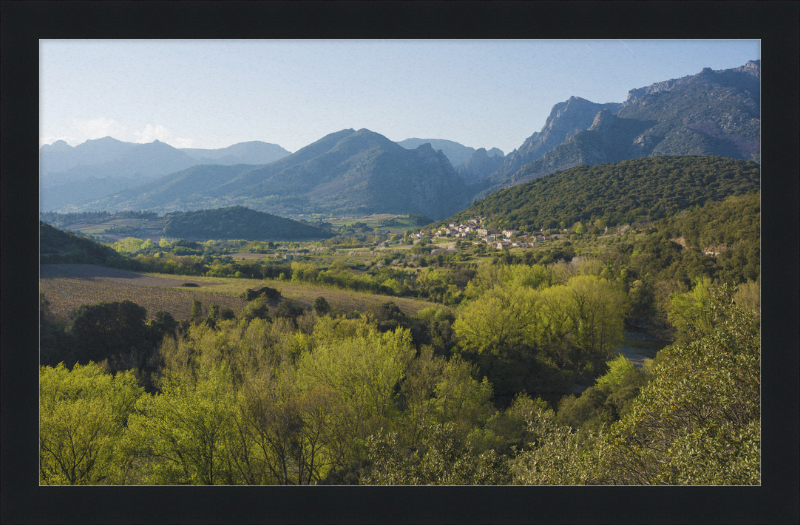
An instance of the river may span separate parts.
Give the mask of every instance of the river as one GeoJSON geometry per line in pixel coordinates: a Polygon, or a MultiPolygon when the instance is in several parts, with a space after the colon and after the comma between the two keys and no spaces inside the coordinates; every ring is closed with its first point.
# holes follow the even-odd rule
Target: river
{"type": "MultiPolygon", "coordinates": [[[[611,352],[613,357],[620,353],[632,362],[636,368],[643,366],[645,359],[651,359],[655,358],[658,351],[671,344],[671,342],[658,339],[649,334],[643,330],[625,325],[624,338],[622,345],[616,350],[611,352]]],[[[586,390],[587,386],[575,384],[572,389],[572,393],[579,394],[586,390]]]]}
{"type": "Polygon", "coordinates": [[[645,332],[632,327],[626,326],[625,337],[622,345],[617,351],[633,362],[636,367],[642,367],[646,358],[653,359],[658,351],[671,344],[672,342],[660,340],[645,332]]]}

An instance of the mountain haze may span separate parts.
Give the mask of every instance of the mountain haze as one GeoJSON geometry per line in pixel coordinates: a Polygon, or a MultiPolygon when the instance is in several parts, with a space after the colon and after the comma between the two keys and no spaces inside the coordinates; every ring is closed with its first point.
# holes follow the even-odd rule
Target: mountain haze
{"type": "Polygon", "coordinates": [[[228,165],[241,164],[261,165],[273,162],[292,153],[278,145],[259,141],[251,141],[234,144],[225,148],[215,149],[180,148],[181,151],[203,163],[228,165]]]}
{"type": "Polygon", "coordinates": [[[483,147],[477,150],[464,162],[455,167],[456,171],[467,184],[478,179],[481,179],[493,173],[503,165],[504,160],[502,155],[490,156],[483,147]]]}
{"type": "Polygon", "coordinates": [[[100,139],[89,140],[73,148],[63,141],[40,147],[40,183],[42,190],[40,197],[40,210],[45,211],[83,204],[170,173],[174,173],[199,164],[220,164],[224,165],[245,164],[259,165],[271,162],[290,153],[277,145],[257,141],[242,143],[219,149],[192,149],[180,150],[158,140],[143,144],[123,142],[110,137],[100,139]]]}

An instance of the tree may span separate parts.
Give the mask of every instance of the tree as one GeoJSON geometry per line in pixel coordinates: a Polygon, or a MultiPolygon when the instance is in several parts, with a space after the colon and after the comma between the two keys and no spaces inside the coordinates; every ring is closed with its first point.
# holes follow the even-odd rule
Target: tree
{"type": "Polygon", "coordinates": [[[567,294],[570,299],[569,306],[577,345],[585,354],[607,360],[611,355],[611,351],[619,346],[623,339],[624,315],[627,308],[627,301],[623,290],[615,283],[589,275],[579,275],[570,278],[567,284],[567,294]]]}
{"type": "Polygon", "coordinates": [[[522,345],[531,345],[535,339],[539,317],[538,307],[539,299],[537,291],[523,287],[498,287],[484,293],[481,297],[468,304],[461,312],[454,325],[455,332],[461,339],[460,345],[464,350],[475,353],[491,352],[496,355],[502,355],[522,345]]]}
{"type": "Polygon", "coordinates": [[[531,446],[519,452],[510,462],[510,470],[513,484],[532,485],[565,485],[588,484],[595,482],[598,477],[600,454],[593,446],[597,438],[594,433],[578,434],[567,427],[557,423],[553,412],[541,406],[536,406],[525,414],[531,446]]]}
{"type": "Polygon", "coordinates": [[[118,444],[126,421],[143,389],[137,385],[135,377],[130,372],[118,373],[114,376],[103,372],[96,364],[75,365],[70,372],[62,363],[55,367],[40,367],[40,479],[43,484],[90,484],[124,482],[127,463],[118,444]]]}
{"type": "Polygon", "coordinates": [[[671,296],[670,307],[667,318],[678,331],[682,341],[697,339],[711,332],[713,328],[710,317],[711,312],[709,306],[711,299],[711,280],[705,276],[695,280],[695,286],[690,292],[682,293],[675,292],[671,296]]]}
{"type": "Polygon", "coordinates": [[[229,484],[234,483],[234,475],[225,454],[225,444],[231,432],[234,406],[231,389],[227,382],[227,370],[225,364],[217,362],[201,361],[196,370],[196,380],[191,384],[176,376],[168,377],[162,385],[161,393],[157,395],[144,395],[136,402],[136,412],[130,415],[126,437],[126,446],[138,455],[146,455],[155,460],[142,464],[143,482],[158,484],[198,484],[202,485],[229,484]]]}
{"type": "Polygon", "coordinates": [[[463,439],[473,427],[485,421],[494,411],[491,402],[493,392],[491,383],[485,377],[480,382],[472,377],[478,373],[477,366],[461,359],[457,354],[444,365],[441,376],[435,387],[434,415],[440,424],[451,423],[455,432],[463,439]]]}
{"type": "Polygon", "coordinates": [[[491,449],[479,455],[469,444],[459,437],[451,424],[441,425],[425,425],[420,446],[409,454],[405,454],[398,442],[398,433],[381,431],[367,439],[368,457],[372,466],[361,479],[362,484],[399,485],[480,485],[503,484],[508,477],[506,467],[501,458],[491,449]]]}
{"type": "Polygon", "coordinates": [[[435,388],[446,362],[442,356],[433,356],[433,348],[427,344],[421,349],[420,354],[409,363],[406,375],[401,385],[401,390],[406,407],[405,413],[406,417],[405,432],[410,442],[416,442],[424,426],[429,423],[433,416],[434,406],[433,396],[435,388]]]}
{"type": "Polygon", "coordinates": [[[319,316],[323,316],[329,313],[331,309],[328,303],[325,298],[320,296],[315,299],[313,303],[313,307],[316,312],[319,316]]]}
{"type": "Polygon", "coordinates": [[[70,335],[77,349],[77,361],[84,364],[90,361],[98,362],[118,356],[126,355],[130,358],[125,360],[133,367],[142,367],[151,349],[148,339],[147,328],[145,323],[147,312],[145,308],[130,301],[125,300],[120,302],[104,302],[88,305],[83,305],[72,311],[66,329],[70,335]]]}
{"type": "Polygon", "coordinates": [[[404,328],[382,333],[361,320],[335,325],[336,321],[326,316],[318,324],[314,334],[315,345],[312,352],[303,352],[299,359],[297,375],[298,387],[305,392],[322,385],[335,393],[341,401],[341,407],[331,423],[336,436],[331,446],[335,450],[333,460],[336,468],[345,469],[354,461],[359,460],[363,452],[360,448],[359,442],[382,426],[395,410],[396,388],[406,372],[407,365],[414,355],[410,332],[404,328]]]}
{"type": "Polygon", "coordinates": [[[191,315],[192,319],[195,323],[199,322],[202,317],[202,305],[200,300],[196,299],[192,299],[191,315]]]}

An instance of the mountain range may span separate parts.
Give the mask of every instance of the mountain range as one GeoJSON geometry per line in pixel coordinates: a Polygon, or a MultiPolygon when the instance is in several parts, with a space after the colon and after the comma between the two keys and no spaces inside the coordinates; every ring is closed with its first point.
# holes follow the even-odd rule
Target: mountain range
{"type": "MultiPolygon", "coordinates": [[[[429,143],[435,151],[441,150],[445,155],[453,166],[457,168],[461,164],[467,161],[477,150],[474,148],[466,146],[454,141],[442,139],[430,139],[410,138],[396,143],[407,149],[415,149],[425,143],[429,143]]],[[[503,151],[497,148],[492,148],[488,151],[488,155],[493,157],[498,156],[502,158],[504,155],[503,151]]]]}
{"type": "Polygon", "coordinates": [[[644,157],[671,155],[719,156],[760,162],[760,61],[751,61],[741,67],[717,72],[707,68],[699,73],[630,90],[624,102],[595,103],[575,96],[555,105],[543,126],[507,156],[497,149],[473,149],[449,140],[410,138],[396,143],[373,131],[346,129],[326,136],[292,154],[275,145],[257,142],[242,143],[218,150],[177,149],[157,141],[151,144],[132,144],[105,138],[71,148],[61,141],[41,148],[43,210],[79,211],[136,209],[162,212],[239,205],[278,214],[343,213],[360,215],[379,212],[424,214],[435,219],[447,216],[490,193],[579,165],[594,165],[644,157]]]}
{"type": "Polygon", "coordinates": [[[714,71],[706,67],[698,74],[654,84],[647,87],[630,90],[626,101],[620,104],[596,104],[574,97],[554,107],[542,131],[526,140],[523,146],[508,155],[501,169],[471,186],[478,199],[500,189],[513,186],[546,174],[583,164],[592,165],[642,157],[666,155],[716,155],[760,162],[760,61],[750,61],[744,66],[734,69],[714,71]]]}
{"type": "Polygon", "coordinates": [[[261,165],[272,162],[291,153],[277,145],[256,141],[236,144],[226,148],[216,149],[178,149],[157,140],[151,143],[142,144],[125,142],[110,137],[89,140],[73,148],[61,139],[50,145],[43,145],[40,150],[40,183],[42,190],[39,207],[44,211],[53,210],[72,204],[96,200],[111,193],[199,164],[218,164],[222,165],[243,164],[261,165]]]}
{"type": "Polygon", "coordinates": [[[428,142],[410,151],[381,135],[366,129],[346,129],[326,136],[288,156],[263,166],[237,165],[231,166],[205,165],[195,166],[119,192],[80,210],[99,209],[114,210],[131,209],[169,211],[233,206],[238,205],[288,215],[311,213],[361,214],[382,213],[417,213],[439,218],[452,214],[469,203],[466,187],[443,152],[434,150],[428,142]]]}

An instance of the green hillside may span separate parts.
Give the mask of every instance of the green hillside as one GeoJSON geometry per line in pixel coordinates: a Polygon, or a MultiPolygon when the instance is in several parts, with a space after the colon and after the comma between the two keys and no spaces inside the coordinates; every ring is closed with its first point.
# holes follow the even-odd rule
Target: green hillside
{"type": "Polygon", "coordinates": [[[679,211],[702,205],[707,201],[717,201],[731,195],[740,195],[752,190],[758,190],[760,182],[760,166],[753,162],[722,157],[696,156],[663,156],[634,159],[620,162],[590,166],[583,165],[550,174],[521,185],[495,192],[443,222],[460,222],[474,216],[487,216],[495,225],[525,230],[559,226],[562,222],[568,227],[578,221],[585,222],[600,219],[608,226],[633,221],[636,217],[646,215],[653,219],[668,217],[679,211]]]}
{"type": "Polygon", "coordinates": [[[40,264],[105,264],[108,257],[118,257],[117,252],[113,249],[71,232],[62,231],[44,222],[40,221],[39,235],[40,239],[40,264]]]}
{"type": "Polygon", "coordinates": [[[289,219],[280,217],[267,213],[255,211],[241,206],[188,212],[175,212],[165,215],[164,235],[169,237],[215,239],[283,240],[297,240],[320,239],[332,237],[332,233],[289,219]]]}

